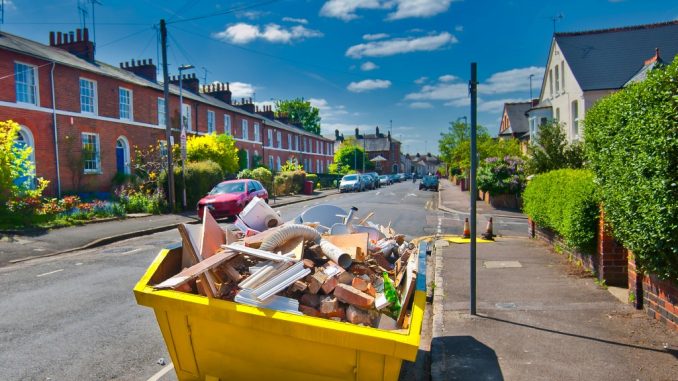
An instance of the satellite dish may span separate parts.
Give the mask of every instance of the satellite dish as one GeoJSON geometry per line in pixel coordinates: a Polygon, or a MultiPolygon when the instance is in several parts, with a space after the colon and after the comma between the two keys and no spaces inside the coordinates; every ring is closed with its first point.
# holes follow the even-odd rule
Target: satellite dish
{"type": "Polygon", "coordinates": [[[313,222],[318,223],[322,226],[327,227],[331,227],[336,224],[343,224],[343,218],[348,214],[346,210],[331,204],[321,204],[307,209],[303,212],[295,219],[297,223],[302,223],[313,222]]]}

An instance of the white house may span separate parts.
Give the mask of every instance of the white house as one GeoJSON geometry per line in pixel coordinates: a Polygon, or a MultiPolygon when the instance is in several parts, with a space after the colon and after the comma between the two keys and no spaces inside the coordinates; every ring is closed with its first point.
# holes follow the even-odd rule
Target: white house
{"type": "Polygon", "coordinates": [[[633,78],[646,69],[646,61],[659,58],[657,54],[661,54],[666,62],[671,62],[678,52],[678,20],[668,22],[608,29],[577,32],[555,33],[552,40],[538,104],[528,111],[528,121],[531,137],[539,124],[540,125],[550,118],[559,121],[565,130],[569,143],[582,139],[582,122],[586,112],[598,99],[622,88],[633,78]]]}

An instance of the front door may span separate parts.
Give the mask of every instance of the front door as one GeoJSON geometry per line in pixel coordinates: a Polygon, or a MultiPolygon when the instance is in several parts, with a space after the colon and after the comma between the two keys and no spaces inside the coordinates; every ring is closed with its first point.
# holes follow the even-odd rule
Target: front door
{"type": "Polygon", "coordinates": [[[118,141],[116,145],[116,164],[117,172],[123,174],[125,173],[125,150],[120,141],[118,141]]]}

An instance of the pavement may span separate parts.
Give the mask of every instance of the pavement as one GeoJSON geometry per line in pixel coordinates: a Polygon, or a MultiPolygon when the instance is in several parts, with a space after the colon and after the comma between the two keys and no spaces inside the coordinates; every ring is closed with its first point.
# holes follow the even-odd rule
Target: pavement
{"type": "MultiPolygon", "coordinates": [[[[124,219],[116,219],[70,227],[46,230],[31,230],[24,232],[0,232],[0,267],[28,260],[57,255],[69,252],[97,247],[126,239],[147,235],[176,228],[181,223],[194,223],[198,221],[195,213],[190,212],[181,214],[143,215],[131,215],[124,219]]],[[[315,191],[313,195],[295,195],[280,197],[270,201],[270,205],[275,208],[310,200],[322,198],[339,192],[335,189],[315,191]]]]}
{"type": "MultiPolygon", "coordinates": [[[[609,292],[595,283],[591,275],[568,262],[565,256],[555,254],[542,242],[519,237],[497,237],[496,242],[477,244],[477,315],[470,315],[470,269],[468,245],[436,241],[434,253],[435,261],[433,317],[433,328],[431,346],[431,380],[675,380],[678,373],[678,334],[617,299],[609,292]]],[[[440,195],[440,205],[461,212],[468,203],[468,192],[461,192],[446,181],[440,195]]],[[[498,211],[483,203],[481,213],[503,215],[507,211],[498,211]]]]}

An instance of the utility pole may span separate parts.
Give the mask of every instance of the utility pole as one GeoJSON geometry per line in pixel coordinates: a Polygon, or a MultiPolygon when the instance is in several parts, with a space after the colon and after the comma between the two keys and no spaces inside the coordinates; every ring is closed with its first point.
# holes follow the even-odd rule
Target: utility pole
{"type": "Polygon", "coordinates": [[[187,140],[186,131],[186,121],[184,120],[183,109],[183,71],[194,68],[194,65],[182,65],[178,67],[179,73],[179,93],[180,115],[181,133],[180,135],[182,175],[182,206],[185,211],[187,206],[186,195],[185,167],[186,159],[186,138],[187,140]]]}
{"type": "Polygon", "coordinates": [[[471,62],[471,80],[470,84],[471,102],[471,155],[470,198],[471,202],[470,209],[470,265],[470,315],[476,315],[476,223],[476,210],[477,188],[476,180],[477,164],[477,71],[477,63],[471,62]]]}
{"type": "Polygon", "coordinates": [[[165,104],[165,116],[166,130],[165,132],[168,149],[167,150],[168,190],[169,203],[171,211],[175,211],[175,189],[173,167],[172,149],[171,144],[172,140],[171,129],[171,123],[169,97],[169,80],[167,64],[167,32],[165,20],[161,18],[160,23],[161,44],[163,75],[164,94],[165,104]]]}

